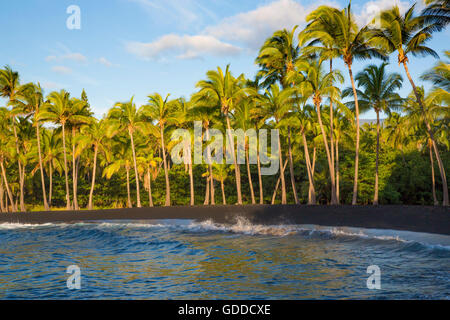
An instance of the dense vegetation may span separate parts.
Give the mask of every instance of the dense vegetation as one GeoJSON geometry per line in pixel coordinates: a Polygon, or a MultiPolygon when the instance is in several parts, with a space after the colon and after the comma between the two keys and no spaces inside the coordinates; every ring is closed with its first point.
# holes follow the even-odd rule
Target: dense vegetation
{"type": "MultiPolygon", "coordinates": [[[[342,10],[323,5],[308,15],[305,30],[279,30],[266,40],[255,61],[261,69],[253,80],[242,75],[234,77],[229,68],[207,71],[205,79],[197,82],[197,90],[189,99],[164,97],[157,93],[148,96],[148,104],[138,107],[132,100],[116,103],[102,120],[94,118],[85,92],[78,98],[71,97],[67,91],[52,92],[45,96],[39,84],[30,83],[20,84],[19,74],[7,66],[0,70],[0,95],[7,99],[7,106],[0,108],[0,208],[1,212],[46,209],[112,208],[131,206],[265,203],[352,204],[449,204],[446,173],[450,167],[449,138],[450,67],[448,61],[440,61],[419,80],[432,82],[433,87],[428,93],[411,76],[408,68],[411,57],[422,55],[438,56],[434,50],[426,45],[434,32],[443,31],[450,19],[448,0],[430,1],[424,11],[417,15],[414,5],[402,15],[397,6],[381,13],[378,20],[382,23],[376,28],[371,24],[360,28],[355,22],[350,6],[342,10]],[[257,165],[238,165],[234,154],[234,164],[174,164],[169,154],[176,142],[169,139],[176,128],[183,128],[193,132],[193,120],[201,121],[205,136],[212,127],[221,130],[236,128],[248,129],[276,128],[280,130],[280,172],[274,176],[261,176],[259,158],[257,165]],[[389,65],[385,63],[391,55],[396,55],[405,72],[408,81],[404,81],[402,75],[389,72],[389,65]],[[374,110],[378,119],[372,123],[360,124],[360,114],[374,110]],[[367,59],[371,62],[362,70],[352,70],[353,59],[367,59]],[[338,70],[332,66],[335,59],[343,59],[347,70],[338,70]],[[398,92],[404,84],[412,88],[410,96],[401,97],[398,92]],[[348,72],[350,83],[344,84],[343,72],[348,72]],[[380,113],[387,115],[387,119],[380,120],[380,113]]],[[[182,156],[192,159],[191,145],[182,156]]]]}

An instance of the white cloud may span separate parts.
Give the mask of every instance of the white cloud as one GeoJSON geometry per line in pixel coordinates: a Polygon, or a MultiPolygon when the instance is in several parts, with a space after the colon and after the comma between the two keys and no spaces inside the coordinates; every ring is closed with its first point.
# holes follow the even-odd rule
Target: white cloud
{"type": "Polygon", "coordinates": [[[109,68],[110,67],[114,66],[113,65],[111,62],[104,57],[102,57],[98,59],[98,62],[103,65],[109,68]]]}
{"type": "Polygon", "coordinates": [[[355,14],[356,21],[358,25],[363,26],[368,24],[377,16],[379,12],[393,7],[394,5],[398,6],[401,12],[405,12],[412,4],[410,1],[406,0],[405,1],[399,0],[377,0],[365,2],[360,12],[355,14]]]}
{"type": "MultiPolygon", "coordinates": [[[[200,58],[205,55],[224,56],[235,55],[241,52],[244,47],[253,51],[257,50],[274,31],[285,28],[291,29],[296,25],[304,26],[306,14],[321,4],[332,4],[331,0],[320,0],[307,8],[295,0],[276,0],[250,11],[245,12],[223,19],[216,24],[207,27],[195,35],[187,35],[167,34],[152,42],[147,43],[139,42],[127,42],[126,50],[142,58],[153,59],[162,56],[175,54],[178,59],[185,59],[200,58]]],[[[157,1],[143,0],[131,0],[133,1],[146,4],[148,8],[159,8],[157,1]]]]}
{"type": "Polygon", "coordinates": [[[71,74],[72,72],[73,71],[69,68],[64,66],[54,66],[50,69],[54,72],[62,74],[71,74]]]}
{"type": "Polygon", "coordinates": [[[46,57],[45,60],[48,62],[58,62],[66,60],[69,60],[81,63],[83,63],[87,61],[87,59],[83,54],[74,52],[67,52],[69,53],[58,55],[51,55],[46,57]]]}
{"type": "Polygon", "coordinates": [[[129,52],[145,59],[156,59],[168,54],[176,54],[178,59],[189,59],[200,58],[204,55],[213,55],[218,56],[235,55],[239,54],[240,50],[239,48],[230,44],[221,41],[212,36],[206,35],[196,35],[192,36],[188,35],[183,35],[169,34],[163,36],[155,41],[150,43],[136,42],[131,42],[127,43],[126,48],[129,52]]]}
{"type": "Polygon", "coordinates": [[[216,25],[208,27],[204,30],[204,33],[214,36],[220,39],[239,42],[252,49],[256,49],[260,47],[266,38],[270,36],[274,31],[285,28],[291,29],[296,25],[301,25],[305,23],[305,18],[311,8],[307,8],[298,2],[291,0],[278,0],[268,4],[247,12],[238,14],[224,19],[216,25]]]}

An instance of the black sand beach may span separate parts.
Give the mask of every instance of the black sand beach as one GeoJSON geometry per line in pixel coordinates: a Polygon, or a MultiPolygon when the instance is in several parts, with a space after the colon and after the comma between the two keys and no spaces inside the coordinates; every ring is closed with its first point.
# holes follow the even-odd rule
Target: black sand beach
{"type": "Polygon", "coordinates": [[[199,221],[211,219],[218,223],[234,223],[237,217],[243,217],[255,224],[312,224],[326,226],[340,226],[398,230],[431,233],[450,235],[450,208],[446,207],[420,206],[315,206],[293,205],[248,205],[242,206],[231,205],[227,206],[182,206],[164,207],[78,211],[31,212],[25,213],[5,213],[0,215],[0,223],[20,223],[24,224],[65,223],[106,220],[136,220],[159,219],[194,219],[199,221]]]}

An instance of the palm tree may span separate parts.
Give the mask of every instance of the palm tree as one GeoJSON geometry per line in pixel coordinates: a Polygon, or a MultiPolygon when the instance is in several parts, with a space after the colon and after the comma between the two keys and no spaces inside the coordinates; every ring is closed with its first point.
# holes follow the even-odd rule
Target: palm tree
{"type": "MultiPolygon", "coordinates": [[[[74,210],[79,210],[77,191],[78,179],[78,170],[79,164],[78,159],[78,155],[76,155],[76,135],[79,130],[83,126],[87,124],[92,120],[91,113],[89,105],[86,100],[82,99],[72,98],[69,105],[70,107],[70,115],[68,121],[68,125],[72,132],[72,172],[73,180],[72,178],[73,188],[73,206],[74,210]]],[[[82,95],[85,95],[84,89],[83,91],[82,95]]]]}
{"type": "MultiPolygon", "coordinates": [[[[7,174],[5,166],[8,159],[13,159],[14,155],[14,147],[12,147],[12,141],[13,141],[11,133],[8,128],[11,121],[10,111],[2,107],[0,110],[0,139],[2,142],[0,145],[0,163],[2,186],[4,185],[7,195],[6,199],[8,199],[11,204],[11,209],[13,212],[17,211],[10,186],[7,178],[7,174]]],[[[5,205],[5,211],[8,211],[8,207],[9,206],[5,205]]]]}
{"type": "MultiPolygon", "coordinates": [[[[109,179],[113,176],[112,175],[118,172],[123,168],[125,169],[126,173],[127,199],[127,204],[128,208],[132,208],[131,194],[130,187],[130,170],[132,166],[132,160],[134,163],[134,159],[130,160],[133,156],[132,154],[130,155],[131,144],[131,140],[127,139],[122,135],[117,135],[114,140],[113,147],[112,158],[109,165],[105,168],[103,172],[103,176],[109,179]]],[[[136,176],[136,180],[138,180],[138,176],[136,176]]]]}
{"type": "Polygon", "coordinates": [[[265,42],[259,52],[256,62],[260,67],[261,69],[258,73],[258,78],[264,78],[263,86],[267,87],[278,82],[284,86],[282,87],[286,87],[290,84],[286,79],[291,73],[295,72],[294,67],[299,55],[300,48],[295,42],[295,33],[298,26],[296,26],[290,31],[285,29],[277,31],[270,37],[265,42]]]}
{"type": "Polygon", "coordinates": [[[417,88],[409,72],[408,65],[409,60],[407,55],[412,54],[413,56],[428,55],[438,57],[437,53],[431,48],[426,46],[426,42],[432,38],[432,32],[443,28],[442,21],[435,21],[427,23],[423,16],[415,16],[414,11],[416,5],[413,5],[402,15],[398,6],[394,6],[392,9],[381,12],[380,17],[382,29],[373,36],[373,41],[390,52],[398,51],[398,63],[403,65],[406,74],[413,89],[414,94],[423,114],[423,120],[433,145],[443,183],[444,193],[443,205],[448,207],[449,201],[446,175],[442,160],[439,153],[433,131],[427,118],[423,101],[417,88]]]}
{"type": "Polygon", "coordinates": [[[238,204],[242,204],[241,182],[240,175],[240,169],[237,163],[233,139],[231,131],[230,116],[238,102],[246,96],[246,89],[241,87],[239,84],[239,79],[234,78],[229,70],[229,65],[226,66],[225,74],[219,66],[216,71],[208,71],[207,76],[208,80],[202,80],[197,83],[196,87],[200,88],[198,94],[203,95],[208,102],[210,106],[220,106],[222,113],[226,119],[228,138],[230,144],[226,149],[232,154],[236,180],[237,198],[238,204]]]}
{"type": "Polygon", "coordinates": [[[321,59],[315,59],[313,60],[299,61],[296,65],[298,71],[302,73],[304,79],[300,79],[300,86],[304,95],[311,97],[316,108],[318,120],[322,135],[328,162],[331,181],[331,204],[333,205],[337,204],[334,164],[330,151],[331,147],[329,146],[327,136],[323,124],[321,114],[321,105],[323,97],[329,97],[336,100],[337,96],[340,92],[338,88],[334,86],[335,81],[343,82],[343,77],[336,69],[330,73],[324,73],[323,71],[321,59]]]}
{"type": "Polygon", "coordinates": [[[34,125],[36,128],[37,145],[39,161],[39,165],[41,177],[41,185],[43,194],[44,210],[49,210],[49,205],[47,199],[45,184],[43,163],[42,158],[41,146],[40,123],[36,119],[36,114],[38,114],[40,109],[44,103],[43,96],[43,92],[39,84],[36,85],[31,83],[24,87],[15,103],[17,109],[20,109],[20,113],[25,114],[34,114],[34,125]]]}
{"type": "Polygon", "coordinates": [[[145,122],[143,117],[144,113],[142,108],[138,110],[134,102],[133,103],[133,96],[130,101],[121,103],[121,102],[116,103],[113,108],[109,111],[108,115],[108,119],[113,123],[115,123],[120,130],[126,130],[130,138],[131,144],[131,148],[133,156],[133,165],[135,173],[136,186],[137,198],[137,206],[138,208],[142,207],[140,199],[140,194],[139,177],[136,156],[136,152],[134,138],[134,133],[137,131],[145,132],[145,122]]]}
{"type": "MultiPolygon", "coordinates": [[[[327,44],[333,44],[332,47],[337,51],[347,67],[354,94],[356,123],[355,173],[354,180],[352,204],[356,205],[357,201],[359,158],[360,131],[359,116],[359,107],[357,94],[353,75],[352,66],[354,59],[368,59],[374,57],[386,59],[385,55],[378,49],[371,44],[373,31],[367,26],[359,28],[351,12],[351,3],[343,10],[341,10],[323,5],[308,15],[307,21],[311,21],[309,27],[309,31],[306,39],[319,40],[327,44]]],[[[323,50],[318,47],[318,51],[323,50]]]]}
{"type": "MultiPolygon", "coordinates": [[[[19,80],[19,76],[18,72],[12,70],[9,66],[5,66],[4,69],[0,69],[0,97],[8,98],[8,105],[13,106],[13,111],[11,114],[13,120],[12,125],[14,134],[16,151],[18,155],[20,154],[19,147],[19,143],[17,135],[16,124],[16,118],[17,114],[14,110],[14,105],[16,101],[16,98],[24,87],[20,86],[19,80]]],[[[20,161],[20,157],[18,156],[19,180],[20,186],[20,207],[21,211],[26,211],[24,200],[24,178],[22,169],[22,165],[20,161]]]]}
{"type": "MultiPolygon", "coordinates": [[[[402,77],[397,73],[388,74],[385,70],[387,63],[382,63],[380,66],[372,65],[367,66],[364,70],[358,73],[355,78],[359,87],[364,90],[357,89],[356,91],[359,98],[359,105],[361,114],[370,110],[375,110],[377,117],[377,144],[376,149],[375,186],[373,205],[378,205],[378,174],[379,160],[380,138],[380,111],[388,115],[391,113],[391,110],[400,110],[402,106],[403,100],[395,91],[401,88],[402,84],[402,77]]],[[[353,96],[353,92],[352,88],[348,88],[343,91],[343,97],[349,96],[353,96]]],[[[354,102],[351,101],[348,104],[354,108],[354,102]]]]}
{"type": "Polygon", "coordinates": [[[82,150],[88,147],[93,147],[94,151],[93,163],[92,176],[91,186],[89,196],[88,209],[92,211],[93,205],[93,196],[95,185],[96,177],[97,161],[98,153],[101,152],[108,157],[110,153],[108,149],[109,145],[108,143],[111,138],[118,133],[117,126],[113,123],[109,123],[106,118],[99,121],[93,118],[89,124],[81,129],[81,133],[77,140],[77,147],[76,154],[80,154],[82,150]]]}
{"type": "Polygon", "coordinates": [[[49,187],[48,200],[49,208],[52,204],[53,186],[53,171],[56,170],[59,174],[61,176],[64,169],[63,163],[63,159],[61,158],[62,138],[57,130],[52,129],[50,130],[46,130],[44,129],[42,133],[42,147],[44,156],[42,161],[44,167],[48,166],[49,187]]]}
{"type": "Polygon", "coordinates": [[[227,204],[226,200],[226,196],[225,192],[224,183],[228,176],[228,168],[226,164],[213,164],[213,179],[220,181],[222,195],[222,199],[223,205],[227,204]]]}
{"type": "MultiPolygon", "coordinates": [[[[275,120],[276,127],[279,127],[280,122],[293,105],[293,95],[296,89],[289,88],[282,90],[280,88],[277,84],[270,85],[270,90],[266,90],[264,95],[259,95],[258,100],[259,98],[261,106],[258,110],[254,110],[254,114],[259,114],[261,118],[267,120],[271,118],[275,120]]],[[[278,156],[280,168],[280,175],[282,191],[282,204],[287,204],[286,193],[286,187],[284,173],[284,169],[282,157],[282,149],[280,137],[278,135],[278,156]]]]}
{"type": "Polygon", "coordinates": [[[164,136],[165,127],[174,123],[178,121],[174,115],[177,107],[177,102],[174,100],[168,101],[170,94],[167,95],[165,99],[158,93],[154,93],[153,95],[148,95],[149,103],[143,107],[143,111],[146,116],[153,120],[157,122],[159,129],[159,135],[160,139],[163,158],[164,171],[165,173],[166,189],[165,206],[171,206],[170,191],[170,185],[168,169],[168,162],[166,158],[166,150],[164,136]]]}
{"type": "MultiPolygon", "coordinates": [[[[448,104],[450,104],[450,63],[443,61],[439,61],[433,68],[422,75],[420,79],[432,82],[434,86],[433,89],[432,94],[438,96],[442,97],[443,100],[448,104]]],[[[445,56],[450,60],[450,51],[445,51],[445,56]]]]}
{"type": "Polygon", "coordinates": [[[51,92],[47,98],[48,100],[42,107],[37,115],[36,120],[43,122],[52,122],[57,125],[61,125],[62,131],[63,150],[64,158],[65,183],[66,187],[66,206],[67,210],[71,210],[70,192],[69,188],[68,173],[65,129],[68,122],[70,118],[71,112],[70,99],[70,95],[66,90],[62,90],[59,92],[51,92]]]}

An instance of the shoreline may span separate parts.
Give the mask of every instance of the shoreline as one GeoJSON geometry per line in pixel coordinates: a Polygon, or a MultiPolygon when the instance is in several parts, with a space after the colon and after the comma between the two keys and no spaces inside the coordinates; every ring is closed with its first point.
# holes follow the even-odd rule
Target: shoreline
{"type": "Polygon", "coordinates": [[[450,235],[450,207],[389,205],[373,206],[358,206],[342,205],[338,206],[322,205],[312,206],[300,205],[218,205],[216,206],[183,206],[140,208],[110,209],[98,210],[34,212],[20,213],[6,213],[0,214],[0,223],[42,224],[47,223],[69,223],[108,220],[191,219],[201,221],[210,219],[217,223],[234,223],[237,217],[244,217],[254,224],[272,225],[281,224],[311,224],[324,226],[347,227],[357,227],[373,229],[385,229],[450,235]]]}

